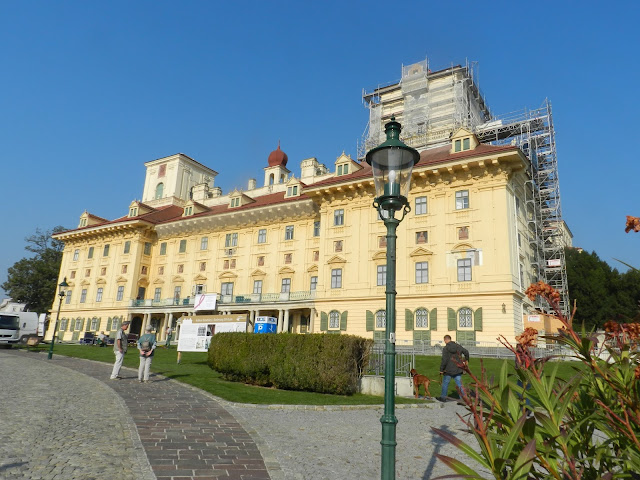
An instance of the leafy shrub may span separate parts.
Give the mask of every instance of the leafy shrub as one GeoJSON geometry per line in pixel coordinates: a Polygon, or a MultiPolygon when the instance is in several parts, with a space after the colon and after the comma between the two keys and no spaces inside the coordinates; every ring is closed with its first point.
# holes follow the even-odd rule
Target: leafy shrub
{"type": "Polygon", "coordinates": [[[272,386],[282,389],[297,390],[346,395],[355,393],[360,373],[368,361],[368,353],[373,341],[356,336],[316,334],[300,335],[291,334],[259,335],[248,333],[219,333],[212,337],[208,357],[208,363],[211,368],[221,373],[226,379],[264,386],[272,386]]]}

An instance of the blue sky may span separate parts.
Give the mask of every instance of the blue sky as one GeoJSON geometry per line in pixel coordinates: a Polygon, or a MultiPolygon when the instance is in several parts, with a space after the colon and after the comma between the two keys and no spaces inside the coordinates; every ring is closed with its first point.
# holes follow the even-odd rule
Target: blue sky
{"type": "Polygon", "coordinates": [[[637,93],[640,3],[636,2],[457,2],[351,2],[77,1],[23,1],[0,3],[0,130],[4,235],[0,241],[0,283],[6,280],[7,268],[26,255],[24,238],[39,228],[75,227],[83,210],[111,219],[127,214],[129,202],[142,196],[145,161],[182,152],[219,172],[216,182],[224,191],[245,186],[249,177],[261,178],[268,155],[280,141],[294,173],[299,176],[299,161],[314,156],[329,166],[343,150],[353,155],[369,118],[361,100],[362,90],[399,80],[402,66],[428,58],[433,70],[468,61],[479,61],[479,83],[494,114],[539,107],[547,96],[553,104],[563,215],[574,235],[574,243],[620,268],[614,257],[640,267],[640,235],[624,233],[625,214],[640,215],[636,182],[640,175],[636,129],[640,107],[637,93]]]}

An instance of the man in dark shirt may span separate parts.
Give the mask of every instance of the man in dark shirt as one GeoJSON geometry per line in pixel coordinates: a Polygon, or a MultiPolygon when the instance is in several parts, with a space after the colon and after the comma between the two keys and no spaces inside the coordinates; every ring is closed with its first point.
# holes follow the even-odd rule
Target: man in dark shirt
{"type": "Polygon", "coordinates": [[[119,374],[123,361],[125,353],[126,354],[128,343],[127,335],[125,332],[130,325],[130,321],[124,321],[118,331],[114,344],[114,352],[116,359],[110,378],[111,379],[117,379],[121,378],[119,374]]]}
{"type": "Polygon", "coordinates": [[[442,385],[441,396],[437,399],[445,402],[448,392],[449,383],[453,378],[461,394],[465,394],[462,384],[461,377],[463,370],[459,365],[468,363],[469,357],[469,352],[463,347],[451,340],[450,335],[445,335],[444,339],[445,345],[443,349],[440,369],[440,373],[442,377],[442,385]]]}

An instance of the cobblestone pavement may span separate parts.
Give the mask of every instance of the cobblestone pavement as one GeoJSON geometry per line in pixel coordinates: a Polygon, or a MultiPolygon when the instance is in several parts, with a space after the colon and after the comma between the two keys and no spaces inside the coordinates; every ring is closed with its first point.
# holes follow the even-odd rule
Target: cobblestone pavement
{"type": "Polygon", "coordinates": [[[150,466],[142,449],[135,426],[121,397],[100,381],[59,366],[57,361],[45,364],[37,359],[18,354],[0,353],[1,386],[0,391],[0,479],[85,480],[111,478],[125,480],[154,479],[150,466]]]}
{"type": "MultiPolygon", "coordinates": [[[[111,365],[57,356],[39,374],[38,361],[46,358],[46,354],[0,353],[1,371],[16,370],[15,374],[6,385],[21,384],[22,370],[36,371],[32,387],[17,387],[26,391],[29,404],[55,401],[44,421],[37,421],[29,436],[20,422],[9,427],[10,435],[5,435],[6,400],[9,395],[14,403],[19,396],[6,387],[0,395],[0,426],[3,430],[0,454],[0,476],[17,473],[5,478],[80,479],[107,478],[114,474],[107,471],[80,470],[85,464],[106,463],[102,450],[108,451],[113,464],[119,464],[117,478],[153,479],[152,471],[161,480],[211,479],[215,478],[293,480],[374,479],[380,476],[381,407],[322,407],[260,406],[230,403],[186,385],[154,375],[149,384],[138,385],[135,370],[122,369],[124,380],[108,381],[111,365]],[[22,464],[25,453],[40,450],[33,433],[46,431],[48,421],[61,421],[61,427],[49,441],[55,450],[47,450],[39,459],[22,464]],[[125,422],[119,427],[110,422],[94,443],[86,443],[82,437],[93,434],[84,424],[97,416],[125,422]],[[25,475],[37,463],[49,464],[46,474],[39,477],[25,475]],[[128,407],[129,420],[118,416],[124,404],[128,407]],[[19,443],[9,451],[2,442],[13,442],[15,436],[19,443]],[[89,410],[80,416],[70,411],[89,410]],[[67,367],[87,375],[82,375],[60,367],[67,367]],[[132,450],[139,453],[131,459],[132,450]],[[120,437],[113,439],[119,428],[120,437]]],[[[431,432],[431,426],[445,429],[459,438],[475,443],[455,414],[463,409],[452,402],[445,404],[438,403],[412,408],[397,407],[396,479],[429,479],[453,473],[433,456],[439,453],[463,459],[459,451],[431,432]]],[[[31,412],[33,407],[25,406],[23,412],[31,412]]]]}

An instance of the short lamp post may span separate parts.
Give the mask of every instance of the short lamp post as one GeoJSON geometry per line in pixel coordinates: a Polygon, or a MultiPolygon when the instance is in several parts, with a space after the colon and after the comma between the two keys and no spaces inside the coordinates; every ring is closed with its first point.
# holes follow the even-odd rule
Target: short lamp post
{"type": "Polygon", "coordinates": [[[52,337],[48,354],[48,359],[52,359],[54,346],[59,319],[61,307],[62,302],[66,294],[66,290],[68,286],[67,281],[66,283],[66,276],[59,285],[59,294],[58,292],[59,299],[59,303],[52,337]]]}
{"type": "Polygon", "coordinates": [[[382,430],[381,480],[395,480],[396,440],[396,426],[398,421],[395,415],[395,375],[396,281],[396,229],[410,209],[407,197],[410,186],[413,166],[420,160],[418,151],[406,145],[399,138],[401,126],[392,116],[391,121],[385,125],[386,141],[369,151],[366,156],[366,161],[372,167],[376,194],[373,204],[387,229],[386,266],[386,318],[385,341],[385,380],[384,413],[381,418],[382,430]],[[396,218],[396,211],[402,213],[401,218],[396,218]]]}

